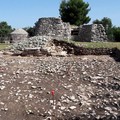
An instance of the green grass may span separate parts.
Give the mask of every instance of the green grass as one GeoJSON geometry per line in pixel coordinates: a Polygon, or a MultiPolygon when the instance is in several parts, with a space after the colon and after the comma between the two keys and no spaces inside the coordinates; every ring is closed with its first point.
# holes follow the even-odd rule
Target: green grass
{"type": "MultiPolygon", "coordinates": [[[[120,42],[77,42],[70,40],[69,43],[72,43],[78,46],[82,46],[86,48],[111,48],[118,47],[116,48],[120,49],[120,42]]],[[[11,44],[1,43],[0,44],[0,50],[2,50],[7,49],[10,45],[11,44]]],[[[66,41],[66,40],[65,39],[65,41],[66,41]]]]}
{"type": "Polygon", "coordinates": [[[11,44],[1,43],[0,44],[0,50],[2,50],[7,49],[10,45],[11,44]]]}
{"type": "Polygon", "coordinates": [[[116,48],[120,49],[120,42],[77,42],[70,40],[69,42],[74,44],[78,46],[82,46],[86,48],[113,48],[118,47],[116,48]]]}

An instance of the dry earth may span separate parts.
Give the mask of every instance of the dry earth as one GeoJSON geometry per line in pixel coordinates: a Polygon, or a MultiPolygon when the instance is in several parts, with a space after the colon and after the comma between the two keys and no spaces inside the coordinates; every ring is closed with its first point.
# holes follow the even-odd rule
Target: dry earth
{"type": "Polygon", "coordinates": [[[0,120],[120,120],[120,63],[116,61],[108,56],[87,56],[55,57],[26,57],[3,55],[1,53],[0,58],[0,120]],[[51,91],[55,92],[52,97],[51,91]]]}

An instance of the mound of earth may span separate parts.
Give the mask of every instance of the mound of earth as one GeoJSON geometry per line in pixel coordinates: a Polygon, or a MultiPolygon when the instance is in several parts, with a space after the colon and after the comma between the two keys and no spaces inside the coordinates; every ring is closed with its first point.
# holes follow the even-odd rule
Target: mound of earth
{"type": "Polygon", "coordinates": [[[120,120],[120,74],[119,76],[120,70],[120,63],[115,61],[108,56],[81,56],[75,57],[77,56],[67,57],[44,57],[46,56],[38,57],[27,57],[15,56],[1,55],[0,58],[0,119],[3,120],[120,120]]]}

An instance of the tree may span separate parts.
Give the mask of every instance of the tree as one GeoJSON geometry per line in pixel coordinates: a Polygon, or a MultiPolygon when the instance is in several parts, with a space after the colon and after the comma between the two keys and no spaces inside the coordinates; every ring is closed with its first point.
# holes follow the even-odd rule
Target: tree
{"type": "Polygon", "coordinates": [[[29,37],[35,36],[35,28],[33,27],[24,27],[26,28],[22,28],[27,31],[29,35],[29,37]]]}
{"type": "Polygon", "coordinates": [[[114,26],[112,30],[113,30],[113,37],[116,42],[120,42],[120,27],[116,27],[114,26]]]}
{"type": "Polygon", "coordinates": [[[6,37],[8,39],[10,38],[8,38],[10,34],[12,31],[12,27],[11,26],[6,23],[8,22],[2,21],[4,22],[0,22],[0,42],[5,42],[6,37]]]}
{"type": "Polygon", "coordinates": [[[0,36],[7,36],[11,33],[12,29],[13,28],[6,23],[8,22],[3,22],[5,21],[1,22],[0,23],[0,36]]]}
{"type": "Polygon", "coordinates": [[[89,7],[89,4],[84,2],[83,0],[62,0],[61,5],[60,3],[60,8],[59,10],[61,18],[64,22],[68,22],[72,25],[82,25],[87,23],[91,20],[89,16],[87,16],[87,15],[90,10],[88,7],[89,7]]]}
{"type": "Polygon", "coordinates": [[[112,41],[113,39],[112,26],[113,26],[112,23],[111,19],[106,17],[104,17],[104,18],[100,20],[96,19],[96,20],[92,22],[95,24],[102,24],[104,27],[109,40],[112,41]]]}

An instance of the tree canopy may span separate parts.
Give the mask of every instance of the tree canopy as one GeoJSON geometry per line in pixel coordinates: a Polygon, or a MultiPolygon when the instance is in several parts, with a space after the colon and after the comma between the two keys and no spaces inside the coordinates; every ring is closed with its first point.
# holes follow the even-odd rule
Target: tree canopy
{"type": "Polygon", "coordinates": [[[115,25],[112,29],[113,35],[113,37],[116,42],[120,42],[120,27],[115,27],[115,25]]]}
{"type": "Polygon", "coordinates": [[[7,22],[3,21],[4,22],[0,22],[0,36],[7,36],[11,33],[12,29],[13,28],[9,25],[8,24],[7,22]]]}
{"type": "Polygon", "coordinates": [[[100,20],[96,19],[96,20],[92,22],[95,24],[102,24],[104,27],[109,40],[113,40],[112,27],[113,27],[111,19],[107,17],[104,17],[104,18],[100,20]]]}
{"type": "Polygon", "coordinates": [[[92,22],[95,24],[102,24],[105,28],[106,30],[110,28],[112,28],[112,22],[110,18],[106,17],[104,17],[104,18],[100,20],[96,19],[96,20],[92,22]]]}
{"type": "Polygon", "coordinates": [[[61,4],[60,5],[60,10],[59,8],[61,18],[64,22],[68,22],[72,25],[79,25],[77,26],[81,25],[86,24],[91,20],[89,16],[87,16],[88,12],[90,11],[89,4],[84,2],[83,0],[62,0],[61,4]]]}
{"type": "Polygon", "coordinates": [[[112,20],[110,18],[104,17],[104,18],[100,20],[96,19],[96,20],[92,22],[96,24],[101,24],[105,27],[106,33],[108,37],[109,41],[113,41],[120,42],[120,27],[117,27],[112,25],[112,20]]]}
{"type": "Polygon", "coordinates": [[[24,27],[26,28],[22,28],[27,31],[29,35],[29,37],[35,36],[35,28],[33,27],[24,27]]]}

